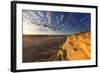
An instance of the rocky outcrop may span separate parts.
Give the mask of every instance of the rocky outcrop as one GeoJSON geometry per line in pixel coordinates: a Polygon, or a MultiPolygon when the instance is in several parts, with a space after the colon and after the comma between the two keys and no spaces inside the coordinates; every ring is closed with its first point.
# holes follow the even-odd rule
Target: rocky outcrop
{"type": "Polygon", "coordinates": [[[72,35],[68,35],[66,40],[64,44],[63,42],[63,45],[61,45],[56,57],[56,59],[61,60],[81,60],[90,59],[91,57],[91,49],[90,38],[91,40],[90,36],[90,32],[82,32],[72,35]]]}

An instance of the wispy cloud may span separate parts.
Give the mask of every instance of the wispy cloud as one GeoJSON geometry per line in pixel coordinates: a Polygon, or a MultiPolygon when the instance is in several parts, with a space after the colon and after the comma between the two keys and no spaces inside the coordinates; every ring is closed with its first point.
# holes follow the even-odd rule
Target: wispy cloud
{"type": "Polygon", "coordinates": [[[60,16],[60,21],[62,21],[64,17],[64,15],[62,13],[60,16]]]}
{"type": "MultiPolygon", "coordinates": [[[[23,22],[25,22],[25,26],[27,21],[28,23],[26,24],[31,25],[33,26],[30,27],[32,31],[39,32],[37,31],[46,33],[50,32],[51,33],[69,32],[67,31],[74,32],[74,31],[72,30],[77,29],[77,31],[80,31],[81,28],[83,29],[85,26],[84,24],[84,27],[82,28],[81,25],[82,27],[82,23],[85,19],[85,23],[87,22],[91,22],[88,20],[86,20],[88,17],[87,15],[82,15],[85,16],[81,18],[81,19],[77,17],[80,16],[76,13],[68,12],[69,13],[65,12],[67,13],[58,12],[58,15],[57,12],[46,11],[42,11],[30,10],[23,10],[23,22]],[[76,17],[73,16],[76,15],[76,17]],[[79,27],[80,27],[80,29],[78,29],[79,27]]],[[[26,26],[25,28],[27,28],[26,26]]],[[[88,30],[88,27],[87,28],[88,30]]]]}
{"type": "Polygon", "coordinates": [[[51,24],[51,13],[49,12],[47,12],[47,16],[46,14],[48,20],[48,24],[51,24]]]}
{"type": "Polygon", "coordinates": [[[82,18],[81,17],[80,22],[81,22],[87,18],[89,16],[86,16],[82,18]]]}

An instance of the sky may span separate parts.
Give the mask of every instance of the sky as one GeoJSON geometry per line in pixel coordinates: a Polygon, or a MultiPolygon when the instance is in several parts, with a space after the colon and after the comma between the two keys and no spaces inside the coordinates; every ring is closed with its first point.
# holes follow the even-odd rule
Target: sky
{"type": "Polygon", "coordinates": [[[23,21],[23,34],[48,34],[63,35],[71,34],[75,33],[80,32],[90,31],[91,29],[90,30],[91,24],[91,14],[89,13],[82,13],[70,12],[66,12],[46,11],[30,10],[24,10],[22,11],[23,21]]]}

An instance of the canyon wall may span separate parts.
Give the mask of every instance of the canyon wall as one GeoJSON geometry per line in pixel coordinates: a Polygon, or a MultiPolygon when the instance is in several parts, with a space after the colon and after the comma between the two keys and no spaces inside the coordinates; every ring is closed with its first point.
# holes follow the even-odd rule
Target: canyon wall
{"type": "Polygon", "coordinates": [[[65,43],[64,42],[62,46],[61,44],[59,51],[58,51],[56,59],[61,60],[81,60],[90,59],[91,57],[91,46],[90,41],[91,43],[90,38],[91,40],[90,36],[90,32],[82,32],[72,35],[68,35],[66,40],[65,43]]]}

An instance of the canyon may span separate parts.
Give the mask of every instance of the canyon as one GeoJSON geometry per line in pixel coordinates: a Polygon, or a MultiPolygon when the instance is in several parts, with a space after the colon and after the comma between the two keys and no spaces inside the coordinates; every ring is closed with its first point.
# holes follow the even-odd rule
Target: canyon
{"type": "Polygon", "coordinates": [[[84,60],[91,59],[91,43],[90,45],[91,41],[90,32],[78,32],[80,33],[76,33],[69,35],[23,35],[23,61],[24,63],[29,62],[41,62],[56,61],[67,61],[80,60],[84,60]]]}

